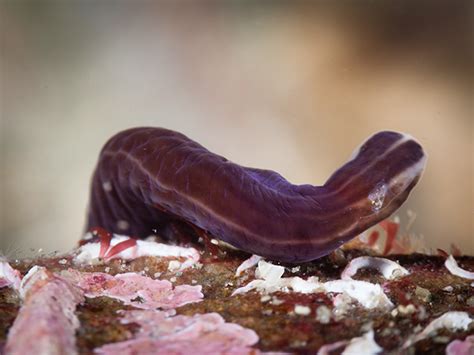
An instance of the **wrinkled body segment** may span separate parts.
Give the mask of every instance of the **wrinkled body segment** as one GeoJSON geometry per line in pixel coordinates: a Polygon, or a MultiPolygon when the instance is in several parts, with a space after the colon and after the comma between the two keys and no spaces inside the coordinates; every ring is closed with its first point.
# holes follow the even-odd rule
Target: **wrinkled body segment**
{"type": "Polygon", "coordinates": [[[425,165],[426,157],[420,145],[408,135],[386,131],[373,135],[356,151],[351,159],[334,173],[323,186],[293,185],[276,172],[243,167],[209,151],[180,133],[160,128],[134,128],[119,133],[110,139],[103,148],[93,177],[87,227],[102,227],[112,232],[144,238],[157,232],[170,220],[179,220],[196,227],[242,250],[275,260],[289,262],[304,262],[324,256],[368,228],[391,215],[406,199],[420,177],[425,165]]]}

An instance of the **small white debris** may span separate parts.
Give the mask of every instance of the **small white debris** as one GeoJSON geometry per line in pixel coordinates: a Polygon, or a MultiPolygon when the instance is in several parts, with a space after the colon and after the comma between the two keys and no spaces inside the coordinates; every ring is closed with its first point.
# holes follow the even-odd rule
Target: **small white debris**
{"type": "Polygon", "coordinates": [[[253,289],[256,289],[267,293],[271,293],[282,289],[286,285],[283,285],[281,277],[284,272],[284,267],[271,264],[262,260],[260,260],[255,274],[258,279],[252,281],[245,286],[237,289],[231,294],[234,295],[245,293],[253,289]]]}
{"type": "Polygon", "coordinates": [[[299,272],[301,267],[299,266],[295,266],[297,267],[293,267],[291,270],[292,273],[296,273],[299,272]]]}
{"type": "Polygon", "coordinates": [[[193,284],[197,284],[197,280],[192,279],[191,282],[193,284]]]}
{"type": "Polygon", "coordinates": [[[179,270],[181,266],[181,264],[180,262],[176,260],[173,260],[169,262],[168,266],[168,270],[173,272],[179,270]]]}
{"type": "Polygon", "coordinates": [[[403,348],[407,348],[417,342],[428,337],[433,333],[440,329],[446,328],[451,331],[454,331],[459,329],[463,330],[467,330],[469,326],[473,321],[470,317],[468,313],[456,311],[448,312],[445,313],[428,324],[423,331],[412,338],[408,339],[403,346],[403,348]]]}
{"type": "Polygon", "coordinates": [[[39,254],[43,252],[43,249],[41,248],[39,248],[37,252],[39,253],[39,254]]]}
{"type": "Polygon", "coordinates": [[[451,337],[445,336],[437,336],[433,338],[433,342],[436,343],[441,344],[445,344],[449,342],[450,338],[451,337]]]}
{"type": "Polygon", "coordinates": [[[330,322],[331,318],[331,313],[330,309],[326,306],[322,305],[323,306],[319,306],[316,310],[316,319],[319,323],[323,324],[327,324],[330,322]]]}
{"type": "Polygon", "coordinates": [[[294,308],[294,312],[299,315],[309,315],[311,312],[311,308],[307,306],[300,305],[296,304],[294,308]]]}
{"type": "Polygon", "coordinates": [[[329,281],[324,283],[324,287],[327,292],[346,293],[351,297],[355,299],[366,308],[372,309],[377,307],[386,308],[390,308],[394,306],[385,294],[382,288],[379,284],[373,284],[365,281],[351,280],[336,280],[334,281],[329,281]]]}
{"type": "Polygon", "coordinates": [[[110,267],[105,267],[104,269],[105,273],[109,273],[111,269],[110,267]]]}
{"type": "Polygon", "coordinates": [[[457,262],[456,261],[452,255],[450,255],[445,262],[445,267],[454,275],[464,278],[472,280],[474,280],[474,272],[472,272],[465,270],[458,266],[457,262]]]}
{"type": "Polygon", "coordinates": [[[280,305],[284,303],[284,300],[278,299],[277,297],[273,297],[271,303],[272,304],[276,306],[280,305]]]}
{"type": "Polygon", "coordinates": [[[265,280],[270,284],[274,284],[278,283],[284,273],[284,267],[282,266],[274,265],[263,260],[258,261],[258,267],[256,271],[256,277],[261,278],[265,280]]]}
{"type": "Polygon", "coordinates": [[[358,301],[366,308],[385,307],[390,308],[394,306],[383,291],[380,285],[358,280],[337,280],[320,283],[317,278],[311,278],[304,280],[298,277],[282,278],[284,271],[284,267],[273,264],[260,260],[255,274],[258,279],[252,281],[245,286],[234,290],[233,295],[242,294],[254,289],[266,293],[270,293],[278,291],[288,292],[290,288],[294,291],[303,293],[322,292],[345,293],[358,301]]]}
{"type": "Polygon", "coordinates": [[[265,295],[261,297],[260,301],[263,303],[267,302],[271,300],[271,296],[267,295],[265,295]]]}
{"type": "Polygon", "coordinates": [[[203,264],[199,262],[197,262],[193,264],[193,268],[197,269],[199,270],[203,268],[203,264]]]}
{"type": "Polygon", "coordinates": [[[255,266],[256,264],[263,258],[257,255],[252,255],[251,257],[247,259],[241,264],[239,266],[236,271],[235,277],[236,276],[240,276],[242,272],[246,270],[255,266]]]}
{"type": "Polygon", "coordinates": [[[418,319],[421,320],[426,320],[424,319],[428,318],[428,314],[425,307],[422,305],[421,304],[418,308],[418,319]]]}
{"type": "Polygon", "coordinates": [[[409,274],[409,271],[395,262],[386,258],[363,256],[354,259],[348,264],[344,270],[341,275],[341,279],[346,280],[352,279],[359,269],[364,268],[368,268],[375,269],[382,273],[385,278],[389,280],[394,279],[398,277],[404,276],[409,274]]]}
{"type": "Polygon", "coordinates": [[[443,291],[449,292],[452,292],[453,291],[453,287],[449,285],[445,287],[444,286],[443,291]]]}
{"type": "Polygon", "coordinates": [[[68,263],[68,260],[63,258],[64,259],[60,259],[58,262],[59,264],[64,265],[68,263]]]}
{"type": "Polygon", "coordinates": [[[210,240],[211,244],[218,245],[219,243],[220,242],[216,239],[212,239],[210,240]]]}
{"type": "Polygon", "coordinates": [[[262,313],[263,314],[267,316],[268,316],[272,315],[273,311],[270,309],[265,309],[267,310],[263,310],[262,313]]]}
{"type": "Polygon", "coordinates": [[[400,305],[397,307],[398,313],[403,314],[401,315],[406,315],[413,314],[416,310],[415,306],[412,304],[411,304],[404,306],[405,305],[400,305]]]}
{"type": "Polygon", "coordinates": [[[333,303],[334,307],[333,311],[335,316],[336,316],[336,319],[339,319],[347,314],[348,311],[352,308],[354,303],[354,299],[349,296],[348,294],[344,293],[340,293],[333,298],[333,303]]]}
{"type": "Polygon", "coordinates": [[[305,347],[307,345],[307,341],[301,340],[295,340],[291,341],[290,344],[289,344],[291,348],[298,348],[305,347]]]}
{"type": "Polygon", "coordinates": [[[341,355],[358,355],[362,354],[367,355],[373,355],[378,354],[384,350],[374,341],[374,334],[373,329],[369,331],[362,336],[351,339],[349,343],[341,355]]]}
{"type": "Polygon", "coordinates": [[[156,273],[155,272],[153,276],[156,280],[157,279],[162,275],[162,272],[157,272],[156,273]]]}
{"type": "Polygon", "coordinates": [[[176,277],[172,277],[168,280],[173,283],[176,282],[177,278],[176,277]]]}
{"type": "Polygon", "coordinates": [[[294,292],[305,293],[305,294],[317,292],[324,292],[324,287],[322,283],[319,283],[318,277],[310,277],[306,280],[299,277],[293,277],[287,278],[282,279],[282,284],[287,286],[291,288],[294,292]]]}

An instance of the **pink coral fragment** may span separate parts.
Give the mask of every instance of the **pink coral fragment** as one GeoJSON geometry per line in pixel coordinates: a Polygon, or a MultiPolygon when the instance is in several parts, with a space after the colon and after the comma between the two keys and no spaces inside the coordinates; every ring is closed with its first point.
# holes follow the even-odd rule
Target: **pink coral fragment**
{"type": "Polygon", "coordinates": [[[83,289],[87,297],[97,297],[104,296],[113,298],[121,301],[128,305],[143,309],[172,309],[190,303],[202,301],[203,296],[200,285],[193,286],[189,285],[181,285],[174,287],[168,280],[156,280],[146,276],[139,275],[135,273],[126,273],[113,276],[105,273],[83,273],[70,269],[66,277],[74,279],[78,286],[83,289]]]}
{"type": "Polygon", "coordinates": [[[79,326],[79,321],[74,312],[77,305],[84,300],[82,291],[66,280],[56,276],[44,268],[35,266],[29,272],[22,281],[20,292],[24,302],[19,311],[18,315],[9,331],[4,354],[16,354],[20,355],[33,353],[40,354],[76,354],[75,335],[76,330],[79,326]]]}
{"type": "Polygon", "coordinates": [[[10,264],[5,260],[0,259],[0,288],[10,286],[17,290],[19,289],[21,280],[21,275],[19,271],[12,268],[10,264]]]}
{"type": "Polygon", "coordinates": [[[255,354],[259,351],[250,347],[258,343],[258,336],[253,330],[247,329],[237,324],[227,323],[218,313],[199,314],[191,317],[181,315],[172,317],[170,312],[149,311],[125,311],[122,323],[135,323],[140,326],[140,330],[134,339],[113,344],[109,344],[95,350],[96,353],[105,355],[112,354],[188,354],[192,353],[209,354],[255,354]]]}
{"type": "Polygon", "coordinates": [[[459,340],[455,340],[448,344],[447,348],[446,349],[446,355],[470,355],[474,354],[474,335],[470,335],[463,341],[459,340]]]}

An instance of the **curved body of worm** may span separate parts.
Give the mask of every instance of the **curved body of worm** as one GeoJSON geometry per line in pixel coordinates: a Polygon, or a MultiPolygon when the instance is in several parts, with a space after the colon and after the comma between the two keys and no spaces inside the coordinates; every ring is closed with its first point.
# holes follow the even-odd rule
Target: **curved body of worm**
{"type": "Polygon", "coordinates": [[[243,167],[209,151],[180,133],[165,129],[143,127],[122,131],[110,139],[102,149],[97,167],[93,176],[87,228],[99,226],[116,233],[131,235],[143,238],[153,234],[169,221],[178,219],[201,229],[239,249],[275,260],[287,262],[302,262],[316,259],[329,253],[366,229],[391,215],[406,199],[420,177],[425,165],[426,157],[420,144],[409,136],[395,132],[383,131],[372,136],[353,154],[352,158],[332,175],[323,186],[293,185],[276,172],[243,167]]]}

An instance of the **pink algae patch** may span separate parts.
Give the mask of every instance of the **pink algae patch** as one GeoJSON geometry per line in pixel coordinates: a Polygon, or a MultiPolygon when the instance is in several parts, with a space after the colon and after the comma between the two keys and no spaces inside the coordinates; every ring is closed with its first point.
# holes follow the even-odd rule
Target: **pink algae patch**
{"type": "Polygon", "coordinates": [[[192,316],[174,315],[173,311],[164,312],[146,310],[148,311],[125,311],[122,323],[136,323],[141,327],[134,339],[113,344],[109,344],[95,350],[99,354],[159,354],[215,354],[219,353],[234,354],[256,354],[260,352],[250,347],[258,343],[258,336],[254,331],[233,323],[228,323],[217,313],[200,314],[192,316]]]}
{"type": "Polygon", "coordinates": [[[104,296],[116,299],[121,301],[128,305],[143,309],[172,309],[190,303],[202,301],[203,296],[200,285],[193,286],[189,285],[181,285],[174,287],[171,282],[164,280],[156,280],[146,276],[139,275],[135,273],[126,273],[113,276],[106,273],[97,272],[93,273],[80,272],[70,269],[65,277],[73,279],[76,284],[85,292],[85,296],[91,298],[104,296]]]}

